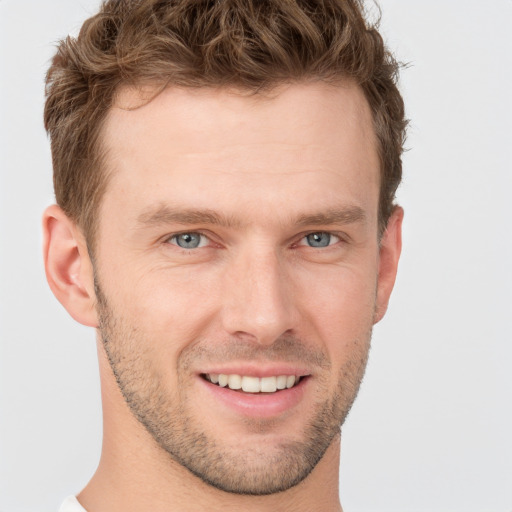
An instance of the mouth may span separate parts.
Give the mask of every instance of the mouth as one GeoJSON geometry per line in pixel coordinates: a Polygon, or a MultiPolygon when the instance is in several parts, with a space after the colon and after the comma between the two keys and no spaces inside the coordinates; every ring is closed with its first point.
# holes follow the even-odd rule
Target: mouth
{"type": "Polygon", "coordinates": [[[297,410],[297,406],[305,400],[307,404],[312,374],[305,368],[291,368],[284,364],[282,368],[259,367],[255,369],[246,364],[245,369],[225,368],[224,373],[220,373],[220,367],[216,372],[211,370],[198,374],[199,381],[205,384],[197,389],[201,394],[204,389],[206,402],[215,408],[216,414],[220,409],[229,414],[235,413],[235,416],[224,416],[236,419],[240,417],[262,419],[270,418],[287,417],[297,410]]]}
{"type": "Polygon", "coordinates": [[[236,391],[254,394],[271,394],[295,387],[308,376],[285,375],[281,375],[262,377],[249,376],[236,374],[221,374],[207,373],[200,376],[208,382],[217,386],[230,389],[236,391]]]}

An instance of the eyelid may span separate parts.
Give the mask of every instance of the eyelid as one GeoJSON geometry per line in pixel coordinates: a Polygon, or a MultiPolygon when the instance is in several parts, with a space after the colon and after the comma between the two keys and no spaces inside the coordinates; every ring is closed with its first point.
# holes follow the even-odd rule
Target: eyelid
{"type": "MultiPolygon", "coordinates": [[[[325,248],[331,247],[340,242],[348,243],[351,237],[338,231],[320,230],[317,229],[304,232],[294,237],[297,241],[291,245],[298,246],[304,246],[313,248],[306,244],[305,241],[306,237],[312,234],[319,233],[325,233],[338,239],[325,248]]],[[[170,242],[177,237],[184,234],[196,234],[207,239],[208,240],[208,244],[202,247],[218,244],[215,240],[215,236],[208,233],[203,230],[197,229],[190,229],[186,230],[183,230],[169,234],[162,238],[162,242],[171,244],[183,250],[188,250],[181,247],[176,243],[170,242]]]]}
{"type": "Polygon", "coordinates": [[[214,243],[211,237],[200,230],[185,230],[173,233],[164,237],[163,242],[170,244],[176,247],[181,250],[192,250],[206,247],[214,243]],[[185,234],[194,234],[198,235],[202,238],[206,239],[209,243],[202,245],[201,241],[199,247],[189,249],[185,248],[179,246],[175,240],[180,236],[185,234]]]}
{"type": "Polygon", "coordinates": [[[326,249],[335,245],[340,242],[347,242],[347,236],[343,236],[343,234],[338,232],[334,232],[327,230],[313,230],[304,233],[299,236],[298,242],[293,245],[301,246],[305,246],[314,249],[320,249],[318,248],[312,247],[305,243],[305,239],[310,235],[317,233],[324,233],[336,238],[337,240],[322,249],[326,249]]]}

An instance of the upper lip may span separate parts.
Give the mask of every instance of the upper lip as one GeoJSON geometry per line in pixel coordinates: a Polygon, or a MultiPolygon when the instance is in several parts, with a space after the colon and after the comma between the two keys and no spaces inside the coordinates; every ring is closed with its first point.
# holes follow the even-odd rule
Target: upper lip
{"type": "Polygon", "coordinates": [[[292,365],[288,363],[274,363],[270,365],[254,362],[255,363],[213,365],[198,372],[201,374],[215,374],[236,375],[257,377],[259,378],[284,375],[288,376],[292,375],[299,376],[306,376],[311,374],[310,370],[299,365],[292,365]]]}

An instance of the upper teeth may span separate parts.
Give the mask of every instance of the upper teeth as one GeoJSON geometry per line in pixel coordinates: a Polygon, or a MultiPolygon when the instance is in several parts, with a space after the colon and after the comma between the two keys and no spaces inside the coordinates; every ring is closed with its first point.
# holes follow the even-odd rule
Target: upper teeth
{"type": "Polygon", "coordinates": [[[243,376],[235,374],[230,375],[224,374],[212,374],[206,374],[206,378],[213,383],[223,387],[229,387],[230,389],[237,390],[241,389],[245,392],[255,393],[262,392],[274,392],[277,390],[281,390],[292,387],[299,382],[300,378],[293,375],[289,376],[285,375],[266,377],[261,378],[250,376],[243,376]]]}

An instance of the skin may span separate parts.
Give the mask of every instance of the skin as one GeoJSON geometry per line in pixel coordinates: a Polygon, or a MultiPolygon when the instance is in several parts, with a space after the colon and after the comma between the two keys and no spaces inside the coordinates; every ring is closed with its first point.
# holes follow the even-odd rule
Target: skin
{"type": "Polygon", "coordinates": [[[384,315],[395,278],[401,247],[402,209],[396,208],[381,239],[378,233],[379,160],[370,111],[362,92],[355,85],[333,86],[319,83],[282,86],[270,96],[249,96],[226,90],[167,90],[142,107],[130,109],[140,101],[137,91],[122,90],[103,131],[111,178],[100,207],[94,267],[81,231],[56,205],[47,209],[44,218],[46,272],[51,289],[78,322],[97,328],[104,421],[104,444],[97,473],[77,498],[89,512],[231,510],[340,511],[338,480],[340,428],[360,385],[368,354],[372,326],[384,315]],[[299,399],[276,414],[248,415],[225,404],[200,375],[213,369],[242,368],[247,375],[282,364],[299,368],[305,376],[299,399]],[[176,233],[202,233],[200,247],[184,250],[177,245],[176,233]],[[324,233],[330,241],[327,247],[311,247],[311,233],[324,233]],[[303,452],[314,452],[319,462],[304,461],[303,452]],[[221,462],[208,474],[209,463],[220,458],[221,462]],[[205,451],[197,448],[202,438],[207,440],[205,451]]]}

